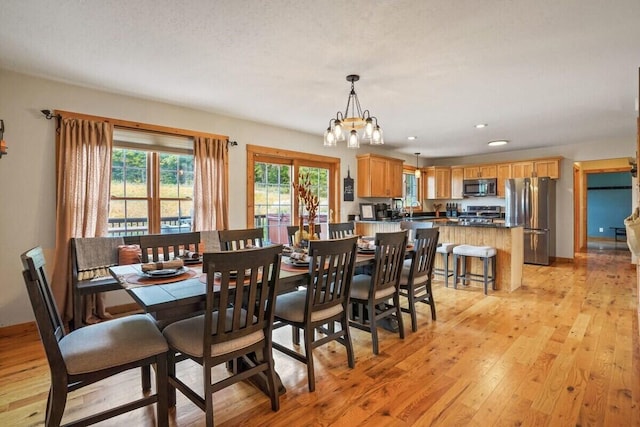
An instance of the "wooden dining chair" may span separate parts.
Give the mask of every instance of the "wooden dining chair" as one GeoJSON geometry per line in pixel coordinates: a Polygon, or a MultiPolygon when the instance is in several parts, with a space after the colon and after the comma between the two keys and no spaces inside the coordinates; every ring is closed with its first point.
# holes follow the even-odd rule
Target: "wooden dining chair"
{"type": "Polygon", "coordinates": [[[376,233],[375,240],[376,250],[371,274],[358,274],[353,277],[350,295],[350,301],[367,309],[353,314],[349,325],[371,333],[372,337],[373,353],[377,355],[379,351],[377,327],[378,321],[384,319],[396,319],[398,326],[400,338],[404,340],[404,331],[400,305],[398,288],[407,242],[407,234],[406,231],[376,233]]]}
{"type": "Polygon", "coordinates": [[[263,247],[264,232],[262,228],[256,228],[252,229],[219,230],[218,233],[221,250],[226,251],[237,250],[246,248],[263,247]]]}
{"type": "Polygon", "coordinates": [[[91,325],[66,333],[53,298],[45,270],[45,260],[41,247],[36,247],[20,255],[24,268],[23,275],[50,370],[51,382],[46,408],[45,426],[60,426],[65,409],[68,393],[131,369],[156,364],[156,393],[143,396],[137,399],[76,421],[71,425],[89,425],[155,403],[158,426],[168,426],[167,342],[150,318],[145,315],[131,315],[91,325]]]}
{"type": "Polygon", "coordinates": [[[411,258],[404,262],[400,278],[399,291],[400,296],[407,298],[409,308],[401,307],[402,311],[411,315],[411,324],[413,333],[417,331],[417,322],[416,303],[421,302],[430,306],[432,320],[436,320],[436,310],[432,290],[432,280],[433,268],[436,251],[438,244],[439,232],[438,228],[419,228],[415,230],[415,236],[411,258]]]}
{"type": "MultiPolygon", "coordinates": [[[[313,349],[335,340],[346,348],[348,365],[351,369],[355,366],[355,362],[349,327],[348,316],[349,295],[357,250],[357,236],[345,239],[313,240],[309,242],[309,279],[306,288],[277,296],[275,312],[276,328],[291,325],[297,333],[301,328],[304,332],[304,354],[276,342],[272,343],[274,348],[307,365],[309,391],[313,392],[315,388],[313,349]],[[322,338],[316,339],[315,333],[316,329],[323,333],[322,338]],[[334,327],[336,321],[342,326],[337,332],[334,327]]],[[[294,334],[299,342],[299,334],[294,334]]]]}
{"type": "Polygon", "coordinates": [[[328,223],[328,230],[329,238],[332,239],[344,238],[355,235],[355,223],[350,221],[351,222],[339,223],[328,223]]]}
{"type": "MultiPolygon", "coordinates": [[[[290,246],[295,244],[295,235],[299,230],[299,226],[287,226],[287,232],[290,246]]],[[[318,239],[319,238],[321,233],[321,225],[319,224],[315,224],[314,227],[314,232],[318,239]]],[[[308,234],[309,231],[309,225],[304,225],[303,228],[308,234]]]]}
{"type": "Polygon", "coordinates": [[[170,402],[175,402],[175,392],[176,388],[206,413],[206,426],[214,426],[213,393],[239,381],[256,376],[258,381],[266,382],[273,411],[279,411],[279,391],[272,353],[272,331],[276,290],[279,278],[282,245],[263,248],[245,249],[234,251],[224,251],[204,254],[203,269],[207,276],[205,314],[172,323],[162,331],[170,346],[169,359],[170,402]],[[177,375],[175,368],[175,353],[180,353],[201,365],[203,369],[204,398],[177,375]],[[242,363],[246,369],[232,371],[229,376],[216,382],[212,382],[212,367],[227,363],[242,363]]]}
{"type": "Polygon", "coordinates": [[[198,252],[198,248],[201,239],[199,232],[189,232],[187,233],[165,234],[139,235],[139,242],[142,254],[141,261],[144,263],[160,261],[167,261],[180,255],[180,250],[198,252]]]}

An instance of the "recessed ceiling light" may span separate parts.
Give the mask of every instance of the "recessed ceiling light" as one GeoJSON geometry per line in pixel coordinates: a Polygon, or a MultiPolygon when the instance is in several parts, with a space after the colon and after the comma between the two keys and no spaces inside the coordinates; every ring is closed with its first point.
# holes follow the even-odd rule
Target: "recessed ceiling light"
{"type": "Polygon", "coordinates": [[[417,136],[408,136],[407,139],[410,140],[416,140],[417,138],[417,136]]]}
{"type": "Polygon", "coordinates": [[[476,123],[475,128],[479,129],[484,128],[488,126],[488,124],[484,123],[479,123],[481,124],[477,124],[476,123]]]}
{"type": "Polygon", "coordinates": [[[506,140],[493,140],[495,141],[491,141],[487,144],[490,146],[499,146],[508,144],[508,141],[506,140]]]}

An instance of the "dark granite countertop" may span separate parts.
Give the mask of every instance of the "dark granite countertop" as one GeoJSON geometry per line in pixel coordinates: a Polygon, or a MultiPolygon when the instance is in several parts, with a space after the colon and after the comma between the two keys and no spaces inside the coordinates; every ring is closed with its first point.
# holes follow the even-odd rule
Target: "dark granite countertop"
{"type": "Polygon", "coordinates": [[[432,221],[437,220],[438,226],[473,227],[488,228],[512,228],[523,227],[521,226],[507,226],[503,222],[483,224],[481,223],[473,223],[454,221],[448,220],[447,217],[426,217],[403,218],[399,219],[377,220],[373,220],[355,221],[362,223],[399,223],[402,221],[413,221],[417,222],[424,221],[432,221]]]}

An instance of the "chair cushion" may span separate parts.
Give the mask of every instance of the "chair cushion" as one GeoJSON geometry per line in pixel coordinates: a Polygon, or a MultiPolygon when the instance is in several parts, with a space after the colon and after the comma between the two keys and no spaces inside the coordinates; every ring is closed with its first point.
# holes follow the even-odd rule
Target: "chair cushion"
{"type": "Polygon", "coordinates": [[[452,253],[454,247],[458,246],[457,244],[448,242],[444,242],[444,243],[439,244],[437,248],[436,247],[436,252],[441,253],[452,253]]]}
{"type": "Polygon", "coordinates": [[[476,257],[485,258],[492,257],[496,255],[497,251],[494,247],[486,246],[460,245],[453,248],[453,253],[459,255],[476,257]]]}
{"type": "MultiPolygon", "coordinates": [[[[350,291],[350,297],[362,300],[367,300],[369,296],[369,292],[371,287],[371,282],[372,278],[370,275],[360,274],[353,277],[351,286],[350,291]]],[[[379,299],[384,297],[393,295],[395,291],[395,287],[389,287],[382,290],[378,290],[375,295],[375,299],[379,299]]]]}
{"type": "Polygon", "coordinates": [[[78,329],[63,337],[58,343],[69,374],[79,374],[92,372],[125,364],[163,353],[168,351],[167,343],[162,334],[148,316],[140,314],[123,317],[103,322],[78,329]]]}
{"type": "MultiPolygon", "coordinates": [[[[275,308],[275,316],[287,320],[294,322],[304,322],[304,312],[306,300],[306,290],[301,290],[299,291],[291,292],[278,296],[275,308]]],[[[329,308],[313,312],[311,315],[311,321],[315,322],[335,316],[343,311],[343,306],[339,304],[329,308]]]]}
{"type": "MultiPolygon", "coordinates": [[[[404,261],[401,273],[400,280],[400,287],[407,287],[409,284],[409,277],[411,266],[412,261],[413,260],[409,259],[404,261]]],[[[419,284],[425,282],[427,278],[428,274],[424,272],[423,273],[414,277],[414,284],[419,284]]]]}
{"type": "MultiPolygon", "coordinates": [[[[172,323],[162,331],[170,347],[180,352],[196,357],[203,357],[204,315],[201,315],[172,323]]],[[[263,331],[259,330],[248,335],[227,342],[211,345],[211,352],[212,356],[218,356],[235,351],[259,342],[265,338],[263,331]]],[[[217,328],[218,314],[217,312],[212,315],[213,334],[217,328]]],[[[231,322],[232,310],[228,309],[226,312],[228,322],[231,322]]],[[[244,309],[243,312],[246,316],[244,309]]]]}

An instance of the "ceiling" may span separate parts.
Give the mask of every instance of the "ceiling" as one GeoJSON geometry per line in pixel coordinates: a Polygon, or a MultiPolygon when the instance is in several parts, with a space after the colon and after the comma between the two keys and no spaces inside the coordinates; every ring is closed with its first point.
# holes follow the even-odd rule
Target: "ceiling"
{"type": "Polygon", "coordinates": [[[3,0],[0,16],[0,68],[97,89],[199,109],[317,134],[319,146],[330,119],[345,108],[350,85],[344,77],[358,73],[362,78],[354,85],[362,106],[379,119],[387,147],[406,153],[422,152],[422,157],[439,158],[597,141],[635,140],[640,56],[640,0],[441,0],[349,1],[271,0],[267,1],[215,0],[116,0],[97,2],[61,0],[3,0]],[[502,147],[488,148],[487,141],[507,138],[511,143],[502,147]],[[489,124],[485,129],[475,129],[477,123],[489,124]]]}

